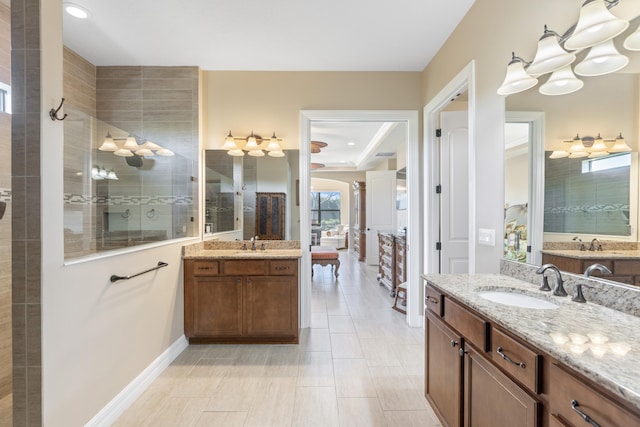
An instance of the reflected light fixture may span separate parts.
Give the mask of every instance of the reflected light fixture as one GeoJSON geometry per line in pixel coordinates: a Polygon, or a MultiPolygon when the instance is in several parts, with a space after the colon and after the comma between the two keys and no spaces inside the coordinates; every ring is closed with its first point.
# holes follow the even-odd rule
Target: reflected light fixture
{"type": "Polygon", "coordinates": [[[583,4],[580,10],[579,20],[572,34],[566,41],[564,45],[565,49],[573,50],[582,49],[594,46],[611,39],[624,32],[629,25],[628,21],[615,17],[608,9],[605,0],[587,0],[583,4]]]}
{"type": "Polygon", "coordinates": [[[64,2],[64,9],[66,13],[75,18],[80,19],[86,19],[90,16],[89,11],[85,8],[81,6],[72,3],[64,2]]]}
{"type": "Polygon", "coordinates": [[[539,39],[537,52],[533,61],[527,69],[527,73],[532,76],[546,74],[561,69],[569,65],[575,61],[576,57],[575,55],[564,50],[559,44],[558,40],[560,36],[555,31],[549,30],[545,24],[543,34],[539,39]]]}
{"type": "Polygon", "coordinates": [[[524,91],[536,85],[538,82],[537,78],[530,76],[524,69],[525,66],[530,64],[523,59],[516,56],[514,52],[512,52],[512,59],[507,66],[507,70],[504,81],[497,91],[498,95],[510,95],[524,91]]]}
{"type": "Polygon", "coordinates": [[[584,84],[584,82],[578,79],[573,72],[570,65],[568,65],[558,70],[554,71],[547,81],[547,82],[540,86],[539,91],[541,94],[548,95],[565,95],[576,91],[582,88],[584,84]]]}
{"type": "Polygon", "coordinates": [[[569,156],[571,154],[566,151],[562,150],[554,150],[549,157],[549,158],[553,159],[564,158],[569,156]]]}
{"type": "Polygon", "coordinates": [[[135,135],[130,134],[125,138],[113,138],[109,132],[98,149],[101,151],[113,152],[114,155],[122,157],[143,156],[149,157],[155,154],[162,156],[173,156],[175,153],[152,142],[147,140],[142,144],[138,144],[135,135]],[[124,141],[120,147],[117,143],[117,141],[124,141]]]}
{"type": "Polygon", "coordinates": [[[615,140],[605,140],[598,134],[595,138],[590,136],[580,137],[577,133],[573,140],[563,142],[572,144],[568,151],[560,150],[554,150],[548,157],[554,159],[567,157],[572,158],[580,158],[587,157],[592,158],[603,157],[612,154],[632,151],[631,147],[627,144],[621,133],[615,140]],[[613,142],[610,148],[607,144],[613,142]]]}
{"type": "Polygon", "coordinates": [[[283,140],[276,136],[275,132],[272,133],[272,137],[268,139],[264,139],[252,131],[248,137],[244,138],[237,138],[233,136],[231,130],[225,138],[222,148],[226,150],[228,155],[240,157],[245,155],[246,150],[247,154],[254,157],[260,157],[265,156],[265,151],[269,157],[284,157],[285,155],[281,147],[280,142],[283,140]]]}
{"type": "Polygon", "coordinates": [[[625,67],[629,62],[629,58],[619,53],[616,48],[612,40],[607,41],[592,47],[583,61],[576,65],[574,70],[576,74],[583,76],[597,76],[611,73],[619,70],[625,67]]]}

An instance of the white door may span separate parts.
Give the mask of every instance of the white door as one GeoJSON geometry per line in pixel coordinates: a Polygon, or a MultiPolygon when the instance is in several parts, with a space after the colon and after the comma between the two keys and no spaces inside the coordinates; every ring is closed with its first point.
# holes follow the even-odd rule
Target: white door
{"type": "Polygon", "coordinates": [[[396,170],[392,171],[370,171],[366,172],[366,199],[365,203],[366,215],[366,263],[369,265],[378,265],[378,231],[396,232],[396,170]]]}
{"type": "Polygon", "coordinates": [[[440,259],[440,273],[467,273],[469,261],[469,175],[468,125],[467,111],[454,111],[452,112],[442,112],[440,117],[442,133],[440,139],[440,181],[441,188],[440,207],[440,240],[441,244],[440,259]]]}

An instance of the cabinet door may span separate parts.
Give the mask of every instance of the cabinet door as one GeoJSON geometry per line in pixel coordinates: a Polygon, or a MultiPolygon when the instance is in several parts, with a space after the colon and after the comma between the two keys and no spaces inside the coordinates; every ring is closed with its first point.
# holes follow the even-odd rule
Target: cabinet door
{"type": "Polygon", "coordinates": [[[255,231],[260,240],[282,240],[286,237],[284,227],[285,223],[286,193],[256,193],[256,218],[255,231]]]}
{"type": "Polygon", "coordinates": [[[499,426],[522,427],[535,427],[539,425],[539,402],[530,396],[514,382],[503,374],[483,357],[466,345],[465,349],[466,353],[464,366],[465,384],[464,400],[465,404],[465,426],[482,427],[499,426]]]}
{"type": "Polygon", "coordinates": [[[461,400],[462,396],[462,359],[459,354],[461,343],[460,337],[428,310],[426,310],[425,371],[425,394],[444,426],[461,426],[462,416],[461,400]]]}
{"type": "Polygon", "coordinates": [[[298,291],[297,276],[279,276],[275,277],[261,276],[249,276],[246,285],[245,308],[246,336],[263,337],[296,337],[298,330],[298,291]]]}
{"type": "Polygon", "coordinates": [[[191,316],[193,320],[193,330],[190,336],[197,337],[221,337],[240,336],[242,332],[242,278],[230,276],[213,276],[209,277],[194,277],[191,295],[191,316]]]}

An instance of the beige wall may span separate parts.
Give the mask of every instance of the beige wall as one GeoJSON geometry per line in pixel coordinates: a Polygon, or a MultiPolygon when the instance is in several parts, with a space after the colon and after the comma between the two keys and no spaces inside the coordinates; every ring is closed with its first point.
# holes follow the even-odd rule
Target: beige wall
{"type": "Polygon", "coordinates": [[[283,148],[299,148],[300,110],[420,110],[421,100],[419,91],[420,73],[406,72],[242,72],[207,71],[203,73],[203,83],[205,92],[203,121],[205,125],[203,142],[206,148],[220,148],[227,133],[231,130],[235,136],[247,136],[252,130],[264,136],[274,131],[284,140],[283,148]]]}

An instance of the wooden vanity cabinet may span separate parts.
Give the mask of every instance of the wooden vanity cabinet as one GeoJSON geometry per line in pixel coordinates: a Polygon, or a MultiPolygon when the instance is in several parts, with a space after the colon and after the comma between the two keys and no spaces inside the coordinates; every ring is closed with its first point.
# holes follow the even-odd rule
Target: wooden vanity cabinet
{"type": "Polygon", "coordinates": [[[298,259],[257,259],[209,260],[185,259],[184,263],[185,321],[185,334],[191,343],[298,343],[298,259]]]}
{"type": "Polygon", "coordinates": [[[520,385],[498,366],[493,362],[491,354],[491,324],[461,304],[447,297],[435,288],[427,287],[425,299],[426,332],[425,341],[425,396],[431,404],[443,425],[460,427],[504,425],[519,427],[541,427],[540,403],[530,391],[520,385]]]}
{"type": "Polygon", "coordinates": [[[640,417],[635,416],[604,395],[582,381],[557,364],[552,364],[550,375],[550,389],[549,396],[552,417],[568,426],[580,426],[588,424],[578,411],[580,411],[602,427],[607,426],[623,427],[640,425],[640,417]],[[576,402],[575,410],[571,403],[576,402]]]}
{"type": "Polygon", "coordinates": [[[556,265],[560,270],[576,274],[583,274],[587,267],[598,262],[608,268],[613,273],[610,275],[605,275],[597,270],[592,273],[592,275],[615,281],[632,285],[640,284],[640,260],[626,259],[577,258],[570,257],[552,254],[548,254],[542,253],[542,263],[546,264],[550,263],[556,265]]]}

